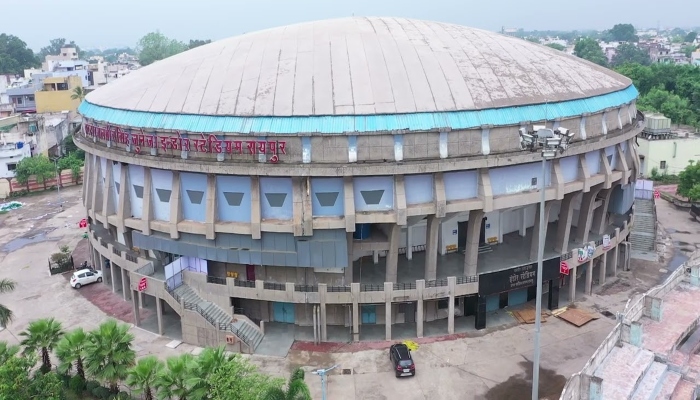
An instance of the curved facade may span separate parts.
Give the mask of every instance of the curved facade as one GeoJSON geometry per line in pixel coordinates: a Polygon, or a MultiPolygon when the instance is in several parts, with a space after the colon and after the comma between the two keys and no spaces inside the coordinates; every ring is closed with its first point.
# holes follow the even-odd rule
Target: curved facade
{"type": "Polygon", "coordinates": [[[615,272],[632,221],[633,187],[639,164],[634,139],[644,124],[635,107],[637,92],[626,77],[554,50],[509,37],[455,25],[391,18],[352,18],[288,26],[222,40],[153,64],[89,94],[79,109],[84,119],[82,137],[75,142],[87,152],[85,203],[90,217],[95,256],[111,260],[116,280],[138,292],[138,281],[155,282],[140,290],[167,302],[182,315],[184,340],[198,342],[185,326],[188,311],[198,311],[214,330],[228,330],[252,351],[263,334],[258,321],[313,325],[321,340],[328,340],[327,326],[345,326],[355,340],[381,324],[389,340],[393,324],[409,324],[422,337],[424,322],[447,319],[445,334],[454,332],[455,318],[473,318],[476,329],[486,327],[486,312],[534,298],[539,189],[542,174],[540,154],[520,150],[518,129],[535,124],[566,128],[578,134],[565,152],[545,165],[547,227],[544,277],[551,307],[556,307],[562,283],[574,298],[577,275],[590,291],[594,267],[600,282],[615,272]],[[224,314],[191,306],[199,300],[214,303],[224,314]],[[559,280],[562,265],[572,273],[559,280]],[[230,317],[237,323],[210,322],[230,317]]]}

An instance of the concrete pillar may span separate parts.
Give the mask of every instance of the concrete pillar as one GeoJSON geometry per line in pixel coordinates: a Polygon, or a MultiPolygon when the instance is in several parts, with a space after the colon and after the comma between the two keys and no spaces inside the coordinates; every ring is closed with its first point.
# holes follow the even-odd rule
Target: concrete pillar
{"type": "Polygon", "coordinates": [[[588,263],[588,265],[586,271],[585,292],[586,294],[590,296],[592,292],[592,286],[593,270],[594,260],[595,259],[591,258],[588,263]]]}
{"type": "Polygon", "coordinates": [[[448,283],[448,334],[454,334],[454,319],[455,309],[454,305],[455,295],[456,277],[447,277],[448,283]]]}
{"type": "MultiPolygon", "coordinates": [[[[540,204],[537,204],[534,224],[532,237],[531,239],[530,260],[537,260],[538,252],[540,244],[539,242],[540,228],[540,204]]],[[[549,221],[549,217],[553,201],[546,201],[544,208],[544,224],[543,231],[545,239],[545,246],[546,244],[546,238],[548,225],[549,221]]]]}
{"type": "Polygon", "coordinates": [[[573,219],[574,201],[575,197],[578,193],[567,193],[563,198],[561,205],[558,222],[557,223],[557,235],[555,249],[558,253],[566,253],[568,250],[568,246],[570,239],[570,233],[573,219]]]}
{"type": "Polygon", "coordinates": [[[206,239],[213,240],[215,239],[215,225],[217,213],[217,204],[216,181],[216,176],[213,174],[207,174],[206,206],[205,211],[205,234],[206,239]]]}
{"type": "Polygon", "coordinates": [[[163,320],[163,309],[162,305],[163,299],[157,298],[156,299],[156,307],[157,317],[158,331],[159,335],[163,335],[164,333],[163,320]]]}
{"type": "Polygon", "coordinates": [[[327,316],[326,312],[327,290],[327,284],[323,283],[319,283],[318,286],[319,301],[320,305],[319,307],[320,319],[319,323],[320,325],[321,341],[326,343],[327,339],[327,316]]]}
{"type": "Polygon", "coordinates": [[[607,270],[607,264],[608,252],[604,252],[600,258],[599,269],[599,285],[604,285],[606,280],[607,270]]]}
{"type": "Polygon", "coordinates": [[[441,219],[436,217],[435,215],[429,215],[427,220],[426,235],[425,273],[425,280],[435,280],[437,271],[438,239],[438,235],[441,219]]]}
{"type": "Polygon", "coordinates": [[[519,222],[519,234],[522,238],[526,236],[527,222],[527,207],[521,207],[519,214],[518,212],[519,222]]]}
{"type": "Polygon", "coordinates": [[[412,226],[408,224],[406,234],[406,251],[405,255],[408,260],[412,260],[412,230],[412,226]]]}
{"type": "Polygon", "coordinates": [[[172,189],[170,201],[170,235],[171,239],[179,239],[178,223],[182,220],[181,197],[181,179],[178,171],[173,171],[173,176],[172,189]]]}
{"type": "Polygon", "coordinates": [[[345,273],[344,277],[345,281],[345,285],[350,285],[353,281],[353,271],[354,265],[353,249],[354,241],[352,232],[346,232],[347,246],[347,266],[345,269],[345,273]]]}
{"type": "MultiPolygon", "coordinates": [[[[128,288],[129,288],[128,281],[128,275],[126,270],[122,267],[120,267],[122,286],[122,290],[124,301],[129,301],[128,288]]],[[[114,268],[114,265],[112,265],[112,268],[114,268]]],[[[134,303],[136,303],[135,300],[134,303]]]]}
{"type": "Polygon", "coordinates": [[[356,219],[355,214],[354,191],[353,179],[352,176],[345,176],[344,179],[344,187],[343,191],[344,199],[344,212],[345,216],[346,232],[354,232],[356,219]]]}
{"type": "Polygon", "coordinates": [[[110,262],[110,274],[112,290],[113,293],[116,293],[115,278],[115,274],[116,274],[115,270],[116,266],[110,262]]]}
{"type": "Polygon", "coordinates": [[[251,234],[252,238],[257,240],[261,239],[261,204],[260,195],[259,176],[251,176],[251,222],[251,234]]]}
{"type": "Polygon", "coordinates": [[[608,210],[610,200],[613,189],[605,189],[600,192],[598,197],[602,199],[602,204],[596,209],[593,216],[592,225],[592,231],[598,234],[603,234],[608,224],[607,222],[608,210]]]}
{"type": "Polygon", "coordinates": [[[569,279],[569,302],[571,303],[575,302],[576,296],[577,274],[578,266],[571,269],[570,268],[569,279]]]}
{"type": "Polygon", "coordinates": [[[425,285],[425,280],[417,280],[416,283],[417,296],[416,319],[416,335],[418,338],[422,338],[424,334],[424,303],[423,296],[425,285]]]}
{"type": "Polygon", "coordinates": [[[360,283],[350,283],[351,288],[352,310],[352,333],[353,341],[357,343],[360,339],[359,332],[359,321],[360,314],[359,309],[360,283]]]}
{"type": "Polygon", "coordinates": [[[390,342],[392,333],[392,324],[393,320],[392,313],[392,302],[393,282],[384,282],[385,304],[385,340],[390,342]]]}
{"type": "MultiPolygon", "coordinates": [[[[620,243],[619,243],[617,244],[616,244],[613,250],[613,256],[612,273],[613,277],[617,277],[617,271],[619,263],[619,249],[620,243]]],[[[620,228],[616,229],[616,238],[619,238],[619,229],[620,228]]]]}
{"type": "Polygon", "coordinates": [[[386,273],[385,282],[395,283],[397,280],[398,256],[398,251],[400,239],[400,232],[401,234],[400,226],[395,224],[391,224],[388,231],[389,249],[386,258],[386,273]]]}
{"type": "Polygon", "coordinates": [[[124,222],[125,218],[132,218],[130,199],[130,185],[128,171],[128,167],[123,164],[120,170],[119,184],[120,188],[119,199],[116,210],[117,220],[117,224],[116,226],[119,232],[123,233],[126,231],[124,222]]]}
{"type": "Polygon", "coordinates": [[[394,193],[396,216],[396,221],[397,225],[402,226],[407,226],[407,208],[404,177],[403,175],[395,175],[394,178],[395,180],[394,193]]]}
{"type": "MultiPolygon", "coordinates": [[[[140,327],[140,317],[138,304],[137,304],[136,301],[132,302],[132,307],[134,319],[134,325],[138,327],[139,325],[140,327]]],[[[134,294],[132,292],[132,297],[135,298],[134,294]]],[[[126,300],[126,293],[124,296],[126,300]]]]}
{"type": "Polygon", "coordinates": [[[137,291],[138,297],[137,299],[139,304],[139,308],[142,309],[144,308],[145,304],[145,300],[143,293],[139,291],[137,291]]]}
{"type": "Polygon", "coordinates": [[[483,217],[486,213],[482,210],[471,210],[469,214],[469,218],[467,226],[467,239],[464,264],[464,276],[472,276],[477,275],[478,252],[480,231],[483,217]]]}
{"type": "Polygon", "coordinates": [[[153,219],[152,194],[152,182],[151,169],[148,167],[144,167],[144,185],[143,194],[142,217],[142,231],[144,235],[150,235],[151,233],[150,224],[153,219]]]}
{"type": "Polygon", "coordinates": [[[591,228],[593,209],[597,195],[601,189],[599,186],[593,188],[588,192],[584,193],[579,214],[579,218],[577,226],[576,239],[577,243],[584,243],[588,241],[589,233],[591,228]]]}

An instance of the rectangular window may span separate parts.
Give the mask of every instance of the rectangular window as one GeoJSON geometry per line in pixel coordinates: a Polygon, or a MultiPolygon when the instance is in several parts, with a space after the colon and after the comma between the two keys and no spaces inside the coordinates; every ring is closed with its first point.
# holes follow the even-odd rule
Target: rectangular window
{"type": "Polygon", "coordinates": [[[15,97],[15,103],[19,105],[22,105],[23,103],[23,99],[21,97],[17,97],[16,99],[15,97]]]}
{"type": "Polygon", "coordinates": [[[36,100],[35,99],[33,95],[29,96],[28,97],[28,101],[32,102],[36,100]]]}
{"type": "Polygon", "coordinates": [[[666,166],[666,161],[661,161],[660,164],[660,169],[664,169],[668,168],[666,166]]]}
{"type": "Polygon", "coordinates": [[[8,163],[7,166],[7,170],[10,171],[15,171],[17,166],[17,164],[15,163],[8,163]]]}

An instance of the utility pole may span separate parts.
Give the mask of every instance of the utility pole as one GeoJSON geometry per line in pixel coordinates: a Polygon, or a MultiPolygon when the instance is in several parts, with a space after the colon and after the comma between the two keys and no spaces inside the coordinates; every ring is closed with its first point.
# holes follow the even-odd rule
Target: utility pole
{"type": "Polygon", "coordinates": [[[312,374],[317,375],[321,377],[322,395],[322,400],[327,400],[327,389],[326,376],[328,372],[338,367],[338,365],[337,365],[332,366],[332,367],[324,369],[320,369],[313,371],[312,370],[312,374]]]}

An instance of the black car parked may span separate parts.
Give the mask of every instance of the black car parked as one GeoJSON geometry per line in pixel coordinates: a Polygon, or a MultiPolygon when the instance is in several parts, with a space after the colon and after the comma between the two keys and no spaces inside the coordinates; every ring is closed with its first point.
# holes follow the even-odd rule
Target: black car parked
{"type": "Polygon", "coordinates": [[[416,372],[415,367],[410,350],[405,344],[393,344],[389,350],[389,356],[395,371],[396,377],[409,376],[415,376],[416,372]]]}

